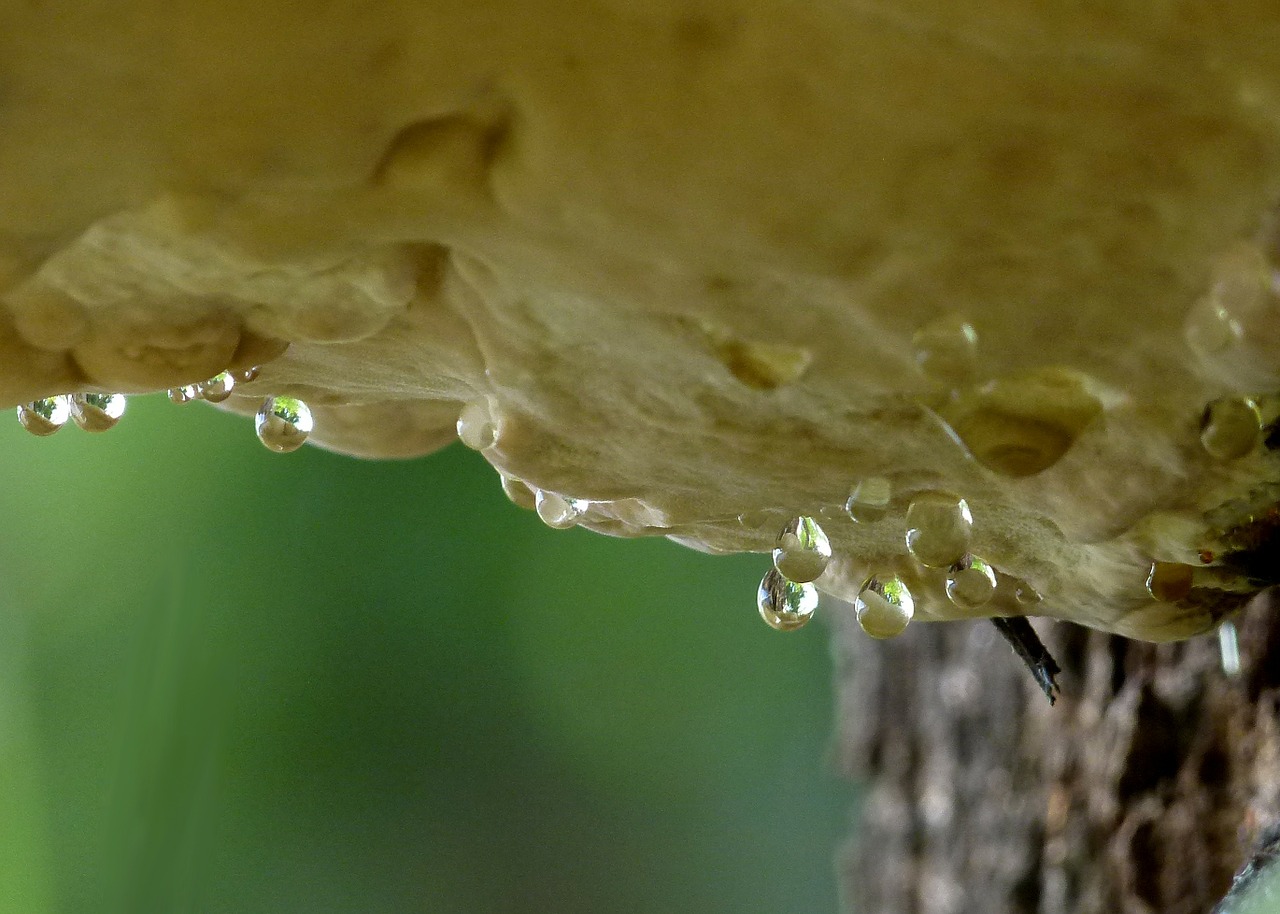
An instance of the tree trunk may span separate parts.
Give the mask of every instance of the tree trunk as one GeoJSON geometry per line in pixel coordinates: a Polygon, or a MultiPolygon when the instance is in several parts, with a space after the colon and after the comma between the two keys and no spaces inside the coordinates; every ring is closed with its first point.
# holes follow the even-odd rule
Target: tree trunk
{"type": "Polygon", "coordinates": [[[836,636],[840,763],[847,773],[869,784],[862,822],[840,861],[847,907],[860,914],[1204,914],[1212,909],[1280,816],[1280,631],[1275,622],[1275,601],[1262,597],[1239,617],[1241,668],[1236,677],[1224,674],[1217,639],[1208,636],[1177,644],[1153,645],[1043,621],[1036,626],[1062,667],[1062,696],[1052,708],[990,622],[919,625],[892,642],[873,643],[844,612],[836,636]]]}

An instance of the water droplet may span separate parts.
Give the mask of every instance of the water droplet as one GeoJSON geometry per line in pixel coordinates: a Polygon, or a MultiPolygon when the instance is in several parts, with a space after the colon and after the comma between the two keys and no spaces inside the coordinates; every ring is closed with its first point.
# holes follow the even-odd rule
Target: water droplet
{"type": "Polygon", "coordinates": [[[260,366],[254,366],[247,369],[233,373],[237,384],[248,384],[257,380],[261,370],[260,366]]]}
{"type": "Polygon", "coordinates": [[[278,453],[286,453],[296,450],[304,444],[313,428],[313,419],[310,409],[302,400],[283,396],[273,396],[265,399],[256,416],[256,429],[258,437],[267,448],[278,453]]]}
{"type": "Polygon", "coordinates": [[[475,450],[483,450],[493,445],[497,438],[498,429],[496,421],[487,399],[480,399],[465,404],[457,421],[457,435],[464,445],[475,450]]]}
{"type": "Polygon", "coordinates": [[[994,595],[997,584],[995,573],[989,564],[980,558],[967,554],[960,560],[949,567],[947,576],[946,591],[949,600],[959,608],[965,610],[974,610],[988,603],[994,595]]]}
{"type": "Polygon", "coordinates": [[[1208,294],[1190,310],[1184,323],[1184,335],[1189,346],[1212,376],[1241,390],[1274,387],[1280,380],[1280,300],[1277,296],[1274,273],[1264,251],[1255,244],[1238,244],[1218,257],[1214,267],[1208,294]]]}
{"type": "Polygon", "coordinates": [[[768,570],[758,587],[757,602],[760,615],[769,626],[780,631],[791,631],[803,627],[812,617],[818,605],[819,599],[816,588],[811,583],[797,583],[787,580],[776,568],[768,570]]]}
{"type": "Polygon", "coordinates": [[[1201,419],[1200,440],[1206,452],[1216,459],[1233,460],[1244,456],[1254,450],[1261,439],[1263,421],[1257,404],[1251,399],[1243,397],[1225,397],[1213,401],[1207,405],[1201,419]]]}
{"type": "Polygon", "coordinates": [[[873,523],[885,517],[888,511],[892,492],[890,480],[882,477],[870,477],[859,482],[852,489],[845,504],[845,512],[855,522],[863,524],[873,523]]]}
{"type": "Polygon", "coordinates": [[[1151,564],[1146,582],[1146,588],[1153,598],[1162,602],[1176,602],[1188,596],[1193,586],[1193,568],[1186,564],[1156,561],[1151,564]]]}
{"type": "Polygon", "coordinates": [[[197,386],[200,398],[212,403],[221,403],[230,397],[236,384],[236,379],[230,371],[224,371],[197,386]]]}
{"type": "Polygon", "coordinates": [[[561,495],[543,490],[537,490],[535,497],[535,510],[544,523],[555,529],[567,529],[576,525],[586,510],[588,504],[582,500],[567,498],[561,495]]]}
{"type": "Polygon", "coordinates": [[[812,517],[798,516],[789,521],[778,536],[772,555],[776,569],[789,580],[796,583],[806,583],[816,580],[825,570],[832,556],[831,546],[825,533],[812,517]]]}
{"type": "Polygon", "coordinates": [[[190,403],[191,401],[200,399],[200,388],[193,384],[187,384],[180,387],[169,387],[169,400],[180,405],[184,403],[190,403]]]}
{"type": "Polygon", "coordinates": [[[925,492],[913,499],[907,511],[907,524],[906,543],[909,551],[923,566],[939,568],[949,566],[958,561],[968,550],[972,533],[973,519],[966,501],[956,496],[939,492],[925,492]]]}
{"type": "Polygon", "coordinates": [[[853,606],[859,623],[868,635],[875,638],[890,638],[902,634],[914,616],[914,600],[907,586],[896,576],[873,576],[864,583],[853,606]]]}
{"type": "Polygon", "coordinates": [[[776,525],[784,520],[785,515],[777,509],[759,508],[747,511],[737,515],[737,521],[742,528],[752,531],[772,528],[777,529],[776,525]]]}
{"type": "Polygon", "coordinates": [[[98,393],[73,394],[70,403],[71,417],[80,428],[92,432],[106,431],[114,427],[125,412],[127,401],[123,394],[98,393]]]}
{"type": "Polygon", "coordinates": [[[538,497],[525,481],[499,473],[498,478],[502,480],[502,491],[516,508],[523,508],[528,511],[532,511],[537,503],[538,497]]]}
{"type": "Polygon", "coordinates": [[[47,436],[53,434],[65,425],[70,416],[70,399],[65,395],[40,399],[24,405],[17,407],[17,416],[23,427],[32,434],[39,436],[47,436]]]}
{"type": "Polygon", "coordinates": [[[1014,593],[1014,598],[1017,603],[1026,606],[1034,605],[1042,601],[1042,596],[1036,589],[1026,582],[1018,579],[1013,579],[1014,593]]]}
{"type": "Polygon", "coordinates": [[[959,317],[952,316],[940,319],[924,326],[913,336],[913,346],[917,362],[927,374],[942,382],[955,385],[968,381],[975,374],[977,365],[977,335],[971,324],[959,317]]]}

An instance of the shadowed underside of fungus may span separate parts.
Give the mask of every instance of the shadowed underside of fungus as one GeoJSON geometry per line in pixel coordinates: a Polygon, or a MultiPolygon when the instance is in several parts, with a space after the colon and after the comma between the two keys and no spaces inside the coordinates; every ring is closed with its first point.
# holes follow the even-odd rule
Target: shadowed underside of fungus
{"type": "Polygon", "coordinates": [[[869,574],[900,575],[925,620],[1034,612],[1155,641],[1203,632],[1273,579],[1280,365],[1274,202],[1280,198],[1280,18],[1270,0],[1084,4],[894,2],[390,3],[368,6],[222,1],[190,5],[88,2],[0,6],[0,399],[7,406],[74,391],[143,392],[196,383],[229,368],[263,367],[224,406],[252,414],[266,393],[303,398],[315,414],[314,442],[375,458],[420,455],[452,441],[460,412],[497,433],[477,438],[517,501],[561,495],[586,527],[619,536],[666,535],[706,551],[767,550],[790,516],[818,516],[835,552],[818,588],[852,600],[869,574]],[[991,602],[966,610],[944,595],[945,571],[922,568],[903,545],[908,506],[933,492],[965,499],[974,517],[970,547],[1000,581],[991,602]],[[843,512],[852,486],[869,483],[884,496],[873,522],[856,523],[843,512]]]}

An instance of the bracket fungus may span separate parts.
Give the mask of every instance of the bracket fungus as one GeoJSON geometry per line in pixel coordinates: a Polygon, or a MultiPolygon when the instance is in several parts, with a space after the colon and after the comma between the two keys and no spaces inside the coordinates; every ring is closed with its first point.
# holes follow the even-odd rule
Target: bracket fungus
{"type": "Polygon", "coordinates": [[[0,7],[0,400],[40,434],[67,420],[72,394],[91,423],[111,414],[93,395],[171,390],[178,401],[198,396],[257,419],[268,445],[291,450],[314,419],[313,444],[366,457],[412,457],[461,437],[495,467],[505,489],[552,523],[622,536],[662,535],[710,552],[769,551],[790,518],[819,518],[832,555],[813,564],[819,590],[856,602],[868,582],[897,581],[919,620],[1042,614],[1145,640],[1174,640],[1211,629],[1277,576],[1280,383],[1280,21],[1270,0],[1207,4],[863,3],[436,4],[391,0],[372,13],[359,5],[84,0],[58,11],[9,2],[0,7]],[[923,565],[907,551],[908,517],[939,500],[972,513],[960,529],[944,509],[913,543],[940,542],[923,565]],[[1146,589],[1153,565],[1180,565],[1178,588],[1146,589]]]}

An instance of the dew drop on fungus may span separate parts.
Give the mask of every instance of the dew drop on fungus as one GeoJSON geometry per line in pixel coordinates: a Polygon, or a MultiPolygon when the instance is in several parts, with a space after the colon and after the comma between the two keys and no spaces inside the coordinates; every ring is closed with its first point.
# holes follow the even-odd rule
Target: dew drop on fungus
{"type": "Polygon", "coordinates": [[[972,378],[977,366],[977,336],[972,325],[960,318],[952,316],[937,320],[926,325],[916,332],[912,341],[917,363],[929,375],[940,381],[950,384],[962,383],[972,378]]]}
{"type": "Polygon", "coordinates": [[[256,416],[255,424],[258,437],[267,448],[278,453],[286,453],[296,450],[304,444],[313,428],[313,419],[310,409],[303,401],[296,398],[281,396],[272,396],[265,399],[256,416]]]}
{"type": "Polygon", "coordinates": [[[199,394],[202,399],[212,403],[221,403],[230,397],[236,384],[235,378],[231,372],[224,371],[197,386],[199,394]]]}
{"type": "Polygon", "coordinates": [[[538,489],[535,496],[535,510],[544,523],[555,529],[568,529],[576,525],[585,511],[586,505],[580,500],[567,498],[558,494],[538,489]]]}
{"type": "Polygon", "coordinates": [[[816,580],[825,570],[832,556],[831,546],[825,533],[812,517],[798,516],[789,521],[778,536],[772,555],[775,567],[784,577],[795,583],[807,583],[816,580]]]}
{"type": "Polygon", "coordinates": [[[497,438],[497,424],[487,400],[481,399],[467,403],[462,409],[457,422],[457,435],[464,445],[475,450],[483,450],[493,445],[497,438]]]}
{"type": "Polygon", "coordinates": [[[70,417],[70,402],[66,395],[40,399],[17,407],[17,415],[20,423],[30,433],[39,436],[49,436],[64,426],[70,417]]]}
{"type": "Polygon", "coordinates": [[[1033,605],[1042,601],[1042,596],[1036,589],[1026,582],[1015,579],[1014,584],[1014,598],[1016,602],[1022,605],[1027,606],[1033,605]]]}
{"type": "Polygon", "coordinates": [[[865,632],[873,638],[890,638],[902,634],[914,616],[914,600],[907,586],[896,576],[873,576],[866,581],[860,590],[854,605],[857,620],[865,632]]]}
{"type": "Polygon", "coordinates": [[[1244,242],[1233,245],[1216,258],[1207,293],[1189,312],[1184,323],[1184,335],[1189,346],[1211,376],[1239,390],[1270,388],[1280,382],[1278,367],[1280,355],[1280,300],[1275,285],[1275,271],[1265,251],[1257,244],[1244,242]]]}
{"type": "Polygon", "coordinates": [[[170,401],[179,405],[187,403],[199,398],[199,393],[198,388],[194,385],[186,385],[169,389],[167,395],[170,401]]]}
{"type": "Polygon", "coordinates": [[[997,583],[994,571],[989,564],[980,558],[967,554],[949,567],[946,582],[946,594],[954,605],[963,610],[974,610],[988,603],[994,595],[997,583]]]}
{"type": "Polygon", "coordinates": [[[852,489],[845,503],[845,512],[853,521],[863,524],[875,523],[887,515],[891,498],[891,482],[883,477],[870,477],[859,482],[852,489]]]}
{"type": "Polygon", "coordinates": [[[1245,397],[1225,397],[1213,401],[1207,405],[1201,418],[1200,439],[1205,451],[1212,457],[1222,460],[1234,460],[1246,455],[1255,449],[1262,437],[1262,417],[1255,401],[1245,397]]]}
{"type": "Polygon", "coordinates": [[[758,588],[757,604],[760,615],[769,626],[780,631],[792,631],[800,628],[810,621],[818,605],[819,599],[817,590],[811,583],[797,583],[787,580],[775,567],[765,574],[758,588]]]}
{"type": "Polygon", "coordinates": [[[125,412],[127,400],[123,394],[98,393],[73,394],[70,403],[71,417],[81,429],[92,432],[106,431],[114,427],[125,412]]]}
{"type": "Polygon", "coordinates": [[[521,480],[500,473],[501,486],[504,493],[510,501],[519,507],[531,510],[535,508],[536,502],[536,495],[533,489],[521,480]]]}
{"type": "Polygon", "coordinates": [[[972,534],[973,519],[966,501],[962,498],[939,492],[925,492],[913,499],[907,511],[906,545],[913,556],[923,565],[936,568],[947,567],[958,561],[968,550],[972,534]]]}
{"type": "Polygon", "coordinates": [[[233,373],[236,383],[241,384],[248,384],[256,381],[260,374],[261,369],[260,366],[255,366],[238,372],[233,373]]]}
{"type": "Polygon", "coordinates": [[[1188,596],[1193,586],[1193,568],[1186,564],[1156,561],[1151,564],[1146,581],[1146,588],[1152,597],[1162,602],[1176,602],[1188,596]]]}

